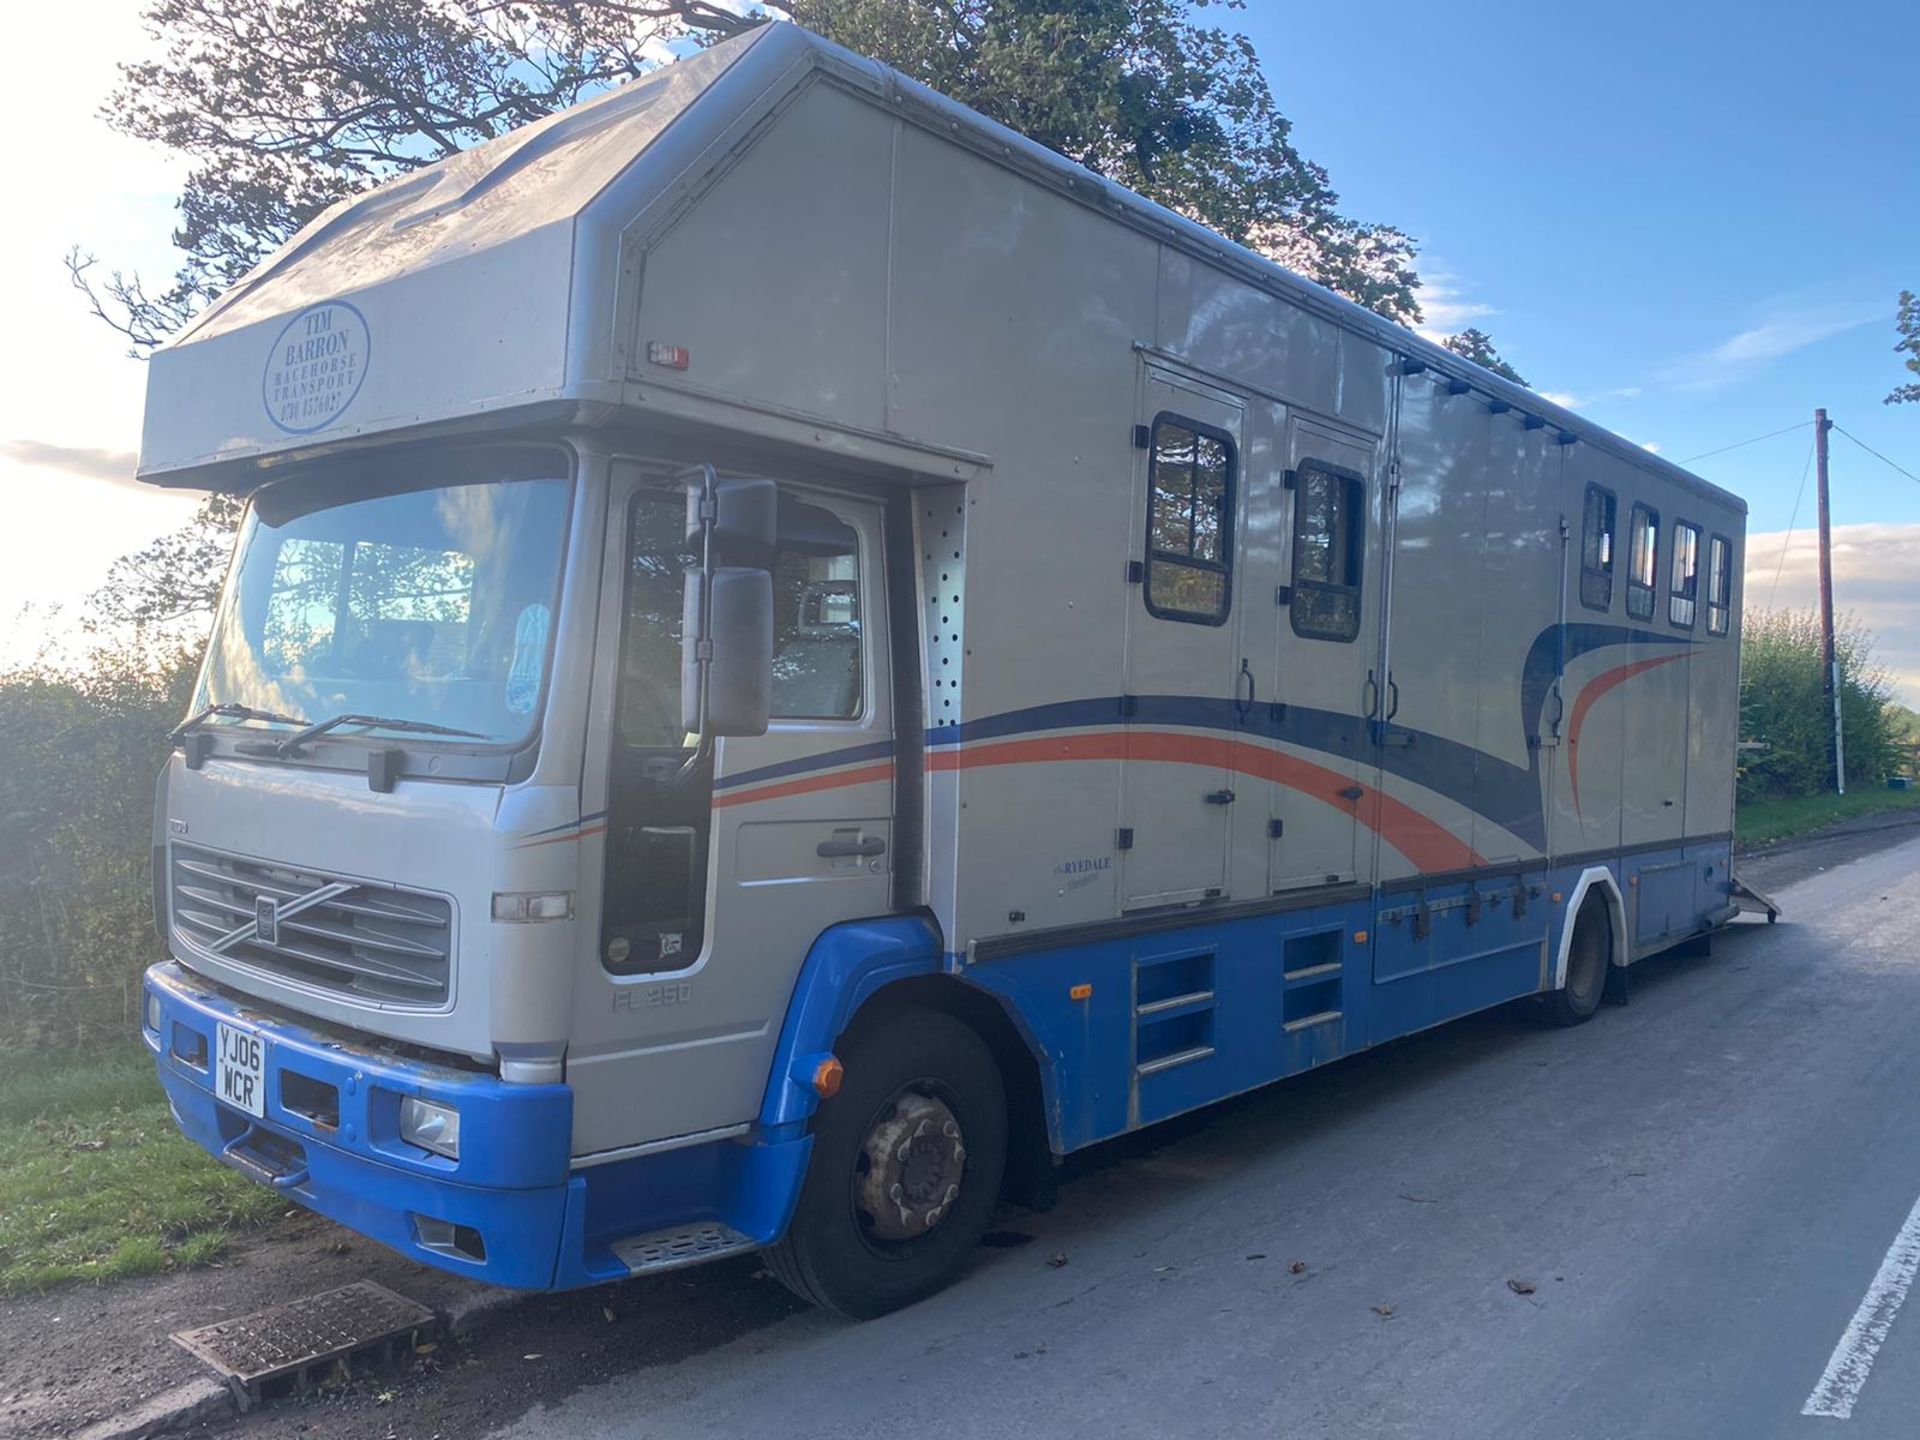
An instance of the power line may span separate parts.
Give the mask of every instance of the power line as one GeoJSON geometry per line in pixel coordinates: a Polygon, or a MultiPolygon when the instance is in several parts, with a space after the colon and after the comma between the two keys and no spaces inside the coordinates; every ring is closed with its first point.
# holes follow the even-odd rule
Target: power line
{"type": "Polygon", "coordinates": [[[1796,496],[1773,584],[1769,594],[1768,609],[1772,610],[1797,519],[1798,511],[1802,502],[1815,451],[1817,437],[1810,444],[1796,496]]]}
{"type": "Polygon", "coordinates": [[[1785,434],[1812,424],[1812,421],[1804,421],[1797,424],[1689,457],[1675,463],[1686,465],[1702,459],[1708,458],[1785,434]]]}
{"type": "Polygon", "coordinates": [[[1881,454],[1835,423],[1832,427],[1869,454],[1878,459],[1910,480],[1920,483],[1920,477],[1881,454]]]}

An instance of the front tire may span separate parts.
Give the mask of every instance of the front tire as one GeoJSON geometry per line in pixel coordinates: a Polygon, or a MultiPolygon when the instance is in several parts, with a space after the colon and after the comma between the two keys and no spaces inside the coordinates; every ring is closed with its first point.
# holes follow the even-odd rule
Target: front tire
{"type": "Polygon", "coordinates": [[[1569,1027],[1587,1022],[1597,1012],[1605,993],[1613,946],[1611,916],[1603,896],[1589,893],[1574,922],[1575,928],[1569,951],[1565,984],[1547,996],[1547,1011],[1554,1024],[1569,1027]]]}
{"type": "Polygon", "coordinates": [[[813,1151],[794,1217],[785,1236],[766,1252],[770,1270],[801,1298],[851,1319],[874,1318],[924,1298],[949,1284],[969,1262],[994,1211],[1006,1162],[1008,1124],[1004,1084],[992,1054],[974,1031],[948,1014],[911,1008],[892,1013],[857,1032],[839,1051],[846,1075],[840,1093],[822,1105],[815,1119],[813,1151]]]}

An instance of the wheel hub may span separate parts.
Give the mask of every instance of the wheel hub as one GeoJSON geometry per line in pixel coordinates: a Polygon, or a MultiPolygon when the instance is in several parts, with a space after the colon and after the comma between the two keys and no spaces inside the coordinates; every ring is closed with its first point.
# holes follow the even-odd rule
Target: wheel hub
{"type": "Polygon", "coordinates": [[[866,1169],[855,1177],[855,1204],[871,1221],[871,1235],[884,1240],[908,1240],[928,1233],[947,1217],[960,1190],[966,1155],[961,1129],[951,1109],[937,1098],[904,1090],[870,1129],[861,1146],[866,1169]]]}

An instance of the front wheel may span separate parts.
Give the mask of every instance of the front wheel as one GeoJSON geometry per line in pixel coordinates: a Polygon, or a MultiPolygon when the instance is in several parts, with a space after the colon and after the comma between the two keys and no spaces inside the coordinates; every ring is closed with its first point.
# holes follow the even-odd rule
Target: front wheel
{"type": "Polygon", "coordinates": [[[992,1054],[971,1028],[943,1013],[916,1009],[892,1013],[843,1044],[844,1086],[817,1114],[811,1160],[789,1232],[766,1253],[772,1272],[801,1298],[852,1319],[874,1318],[932,1294],[956,1277],[974,1252],[995,1207],[1005,1165],[1008,1129],[1004,1085],[992,1054]]]}

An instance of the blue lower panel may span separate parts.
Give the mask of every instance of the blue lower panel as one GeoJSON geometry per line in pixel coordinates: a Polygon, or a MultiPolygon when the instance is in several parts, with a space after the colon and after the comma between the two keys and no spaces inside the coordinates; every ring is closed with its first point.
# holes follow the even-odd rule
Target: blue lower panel
{"type": "Polygon", "coordinates": [[[1222,921],[1004,958],[969,967],[965,978],[1000,997],[1038,1046],[1052,1075],[1048,1122],[1055,1150],[1071,1150],[1323,1063],[1369,1043],[1369,901],[1360,900],[1266,916],[1222,921]],[[1074,1000],[1075,987],[1092,987],[1085,999],[1074,1000]]]}
{"type": "MultiPolygon", "coordinates": [[[[1142,933],[989,960],[964,967],[964,978],[997,996],[1041,1055],[1052,1145],[1061,1154],[1340,1058],[1346,1054],[1552,987],[1569,902],[1586,867],[1539,864],[1393,889],[1370,898],[1261,916],[1164,928],[1160,918],[1142,922],[1142,933]]],[[[1718,924],[1726,907],[1728,846],[1722,842],[1598,861],[1628,898],[1629,935],[1635,913],[1633,876],[1650,876],[1664,945],[1718,924]]]]}
{"type": "Polygon", "coordinates": [[[422,1263],[510,1289],[563,1289],[626,1276],[610,1247],[621,1239],[712,1221],[766,1244],[779,1236],[790,1218],[812,1143],[805,1134],[773,1144],[744,1138],[682,1148],[573,1171],[570,1167],[571,1093],[569,1087],[508,1084],[490,1076],[361,1049],[347,1050],[329,1037],[226,996],[169,963],[148,971],[147,993],[158,1006],[159,1027],[142,1026],[182,1132],[216,1157],[298,1202],[422,1263]],[[213,1062],[222,1021],[260,1038],[264,1053],[264,1115],[257,1119],[215,1097],[213,1062]],[[459,1109],[462,1157],[452,1161],[399,1140],[397,1112],[408,1095],[459,1109]],[[457,1226],[460,1248],[443,1243],[457,1226]]]}

